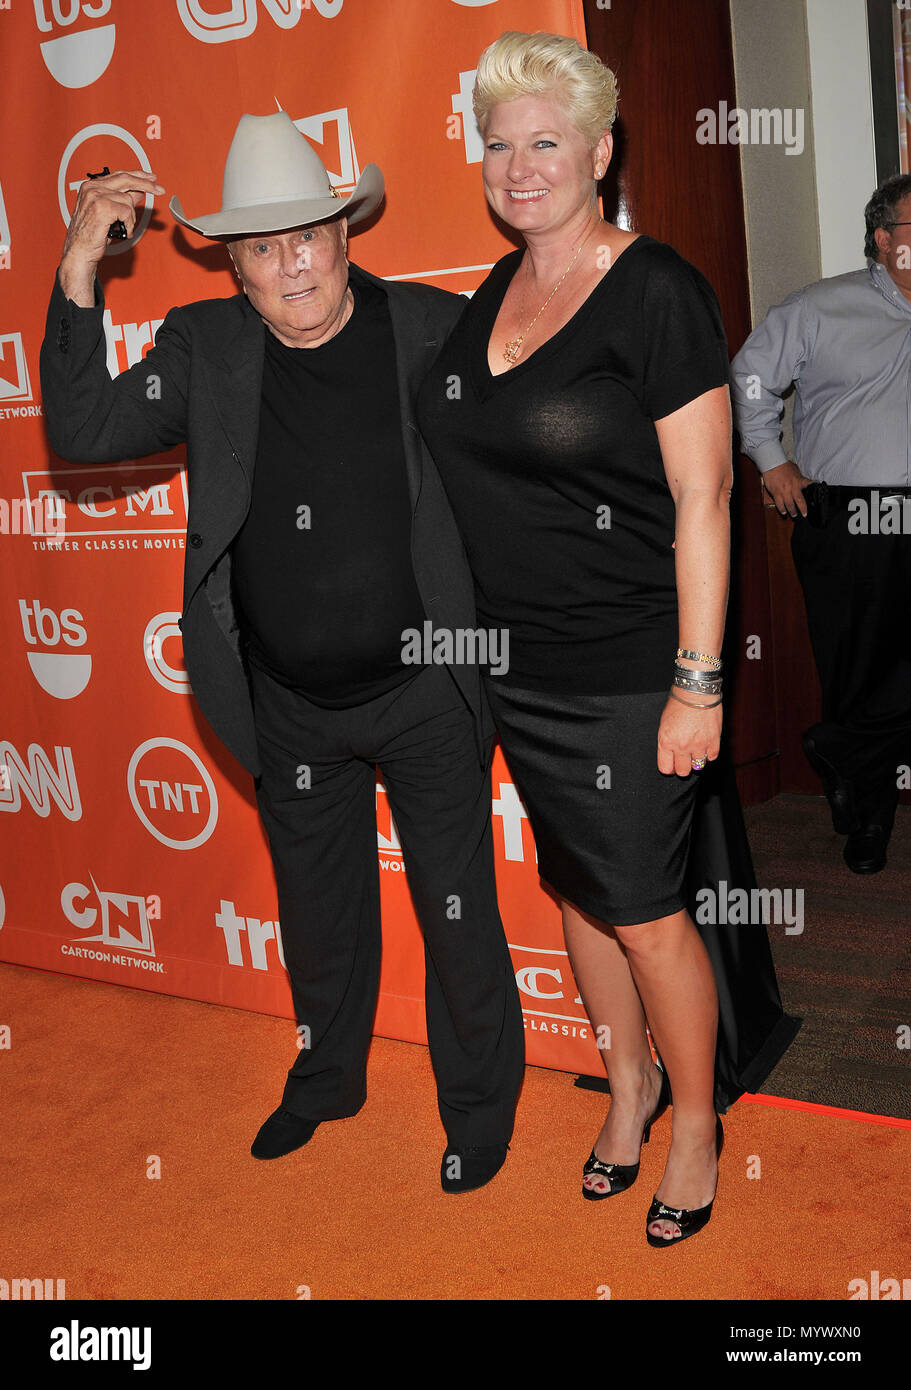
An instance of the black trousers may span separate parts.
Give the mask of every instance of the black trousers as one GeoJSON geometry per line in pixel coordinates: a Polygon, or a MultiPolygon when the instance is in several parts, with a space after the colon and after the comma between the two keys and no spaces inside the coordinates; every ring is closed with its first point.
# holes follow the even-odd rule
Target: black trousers
{"type": "MultiPolygon", "coordinates": [[[[811,730],[818,748],[842,776],[854,783],[858,811],[865,817],[887,816],[889,826],[897,803],[899,768],[911,764],[911,534],[880,534],[857,531],[859,513],[848,506],[855,497],[871,505],[870,489],[830,488],[816,484],[807,489],[808,519],[796,518],[792,535],[792,553],[805,598],[811,642],[822,688],[822,721],[811,730]]],[[[891,491],[884,486],[879,491],[882,498],[891,491]]]]}
{"type": "Polygon", "coordinates": [[[302,1047],[287,1077],[282,1104],[303,1117],[320,1121],[356,1114],[366,1099],[366,1064],[378,992],[381,938],[375,765],[379,765],[401,842],[407,880],[425,941],[427,1031],[441,1119],[451,1145],[487,1145],[509,1141],[524,1067],[524,1029],[516,982],[497,905],[491,825],[490,746],[484,768],[479,760],[471,715],[446,667],[429,666],[390,692],[352,709],[323,709],[251,667],[251,686],[262,773],[257,782],[258,805],[269,839],[277,885],[282,939],[302,1047]]]}

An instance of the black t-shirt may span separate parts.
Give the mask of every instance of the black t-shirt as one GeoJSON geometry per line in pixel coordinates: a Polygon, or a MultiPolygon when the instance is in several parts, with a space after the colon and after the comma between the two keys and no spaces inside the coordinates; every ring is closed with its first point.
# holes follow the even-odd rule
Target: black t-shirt
{"type": "Polygon", "coordinates": [[[712,288],[702,274],[668,245],[643,234],[626,248],[571,319],[547,342],[500,375],[491,374],[486,357],[490,332],[522,252],[504,256],[477,291],[419,391],[418,421],[443,479],[474,573],[479,626],[509,631],[509,669],[500,678],[504,685],[577,693],[631,694],[669,687],[678,640],[675,571],[675,506],[667,483],[654,422],[728,379],[728,356],[720,310],[712,288]]]}
{"type": "Polygon", "coordinates": [[[259,432],[250,512],[232,550],[233,587],[249,660],[319,705],[342,708],[366,702],[414,675],[414,667],[402,664],[402,630],[422,625],[424,614],[411,561],[411,507],[402,441],[394,337],[385,294],[367,281],[351,276],[354,309],[340,332],[313,349],[286,346],[264,324],[265,348],[259,432]]]}

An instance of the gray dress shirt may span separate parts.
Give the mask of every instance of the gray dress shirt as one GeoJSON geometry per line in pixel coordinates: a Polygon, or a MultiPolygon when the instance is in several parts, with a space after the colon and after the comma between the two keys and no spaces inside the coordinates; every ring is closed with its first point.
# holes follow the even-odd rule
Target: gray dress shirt
{"type": "Polygon", "coordinates": [[[734,420],[741,437],[741,447],[763,474],[788,458],[779,439],[784,392],[795,383],[794,434],[796,461],[804,476],[833,485],[908,486],[911,482],[911,306],[883,265],[869,260],[866,269],[820,280],[792,293],[780,304],[770,309],[731,363],[731,389],[734,420]]]}

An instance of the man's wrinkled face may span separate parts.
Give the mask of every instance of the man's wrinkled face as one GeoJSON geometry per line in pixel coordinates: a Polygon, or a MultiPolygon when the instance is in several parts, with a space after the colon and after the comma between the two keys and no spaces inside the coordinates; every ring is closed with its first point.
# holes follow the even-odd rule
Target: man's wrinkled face
{"type": "Polygon", "coordinates": [[[253,235],[230,242],[228,248],[248,298],[273,333],[287,346],[312,347],[330,339],[346,321],[351,302],[348,292],[347,234],[347,219],[343,217],[332,221],[307,225],[283,232],[253,235]]]}

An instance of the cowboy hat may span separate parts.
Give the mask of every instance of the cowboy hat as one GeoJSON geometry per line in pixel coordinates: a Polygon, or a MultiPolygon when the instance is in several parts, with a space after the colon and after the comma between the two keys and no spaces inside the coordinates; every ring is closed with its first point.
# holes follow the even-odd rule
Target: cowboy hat
{"type": "Polygon", "coordinates": [[[225,164],[221,211],[189,219],[175,194],[168,205],[175,220],[206,237],[240,236],[271,232],[324,221],[343,212],[351,225],[367,217],[381,202],[384,191],[384,179],[376,164],[368,164],[361,174],[352,193],[344,197],[333,188],[319,156],[285,110],[263,116],[244,114],[238,122],[225,164]]]}

